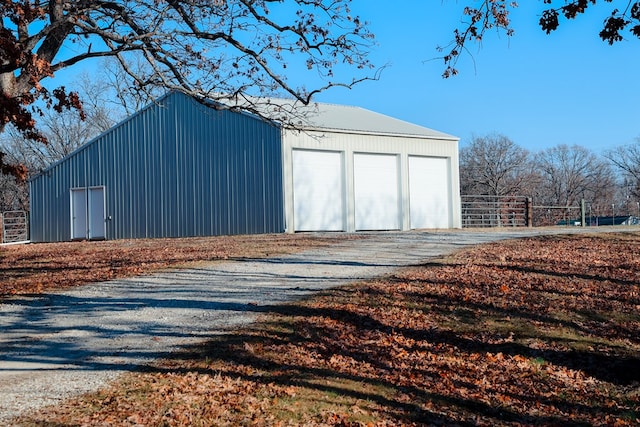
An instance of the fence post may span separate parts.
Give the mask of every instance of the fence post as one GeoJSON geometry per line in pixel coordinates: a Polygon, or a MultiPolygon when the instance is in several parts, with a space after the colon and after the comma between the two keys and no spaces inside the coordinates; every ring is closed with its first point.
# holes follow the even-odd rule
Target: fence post
{"type": "Polygon", "coordinates": [[[533,227],[533,206],[532,199],[531,197],[527,197],[525,202],[526,222],[528,228],[529,226],[529,228],[533,227]]]}
{"type": "Polygon", "coordinates": [[[586,222],[585,224],[586,218],[586,206],[585,199],[581,199],[581,203],[580,207],[581,213],[581,226],[584,227],[586,226],[586,222]]]}

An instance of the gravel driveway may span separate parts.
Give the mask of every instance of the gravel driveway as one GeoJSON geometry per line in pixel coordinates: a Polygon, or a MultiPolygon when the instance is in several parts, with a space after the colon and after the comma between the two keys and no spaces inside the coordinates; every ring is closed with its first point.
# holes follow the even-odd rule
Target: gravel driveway
{"type": "Polygon", "coordinates": [[[0,304],[0,425],[6,425],[11,417],[103,386],[118,375],[177,349],[250,322],[267,306],[303,297],[315,291],[386,274],[399,267],[418,263],[432,257],[444,255],[466,246],[503,239],[549,232],[530,230],[519,230],[510,232],[479,232],[459,231],[362,234],[363,239],[345,240],[333,246],[280,257],[214,263],[202,268],[173,271],[146,276],[94,284],[63,292],[35,297],[17,297],[0,304]]]}

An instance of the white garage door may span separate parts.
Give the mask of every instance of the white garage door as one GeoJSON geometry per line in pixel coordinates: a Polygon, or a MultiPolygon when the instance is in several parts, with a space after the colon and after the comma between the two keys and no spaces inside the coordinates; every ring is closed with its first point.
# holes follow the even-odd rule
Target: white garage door
{"type": "Polygon", "coordinates": [[[356,230],[391,230],[400,229],[400,211],[398,165],[398,157],[394,155],[362,154],[354,154],[355,224],[356,230]]]}
{"type": "Polygon", "coordinates": [[[409,160],[410,216],[411,228],[450,228],[450,213],[449,170],[447,159],[441,158],[416,157],[411,156],[409,160]]]}
{"type": "Polygon", "coordinates": [[[294,222],[296,231],[345,231],[344,187],[343,172],[343,153],[318,151],[293,150],[293,184],[294,206],[294,222]]]}

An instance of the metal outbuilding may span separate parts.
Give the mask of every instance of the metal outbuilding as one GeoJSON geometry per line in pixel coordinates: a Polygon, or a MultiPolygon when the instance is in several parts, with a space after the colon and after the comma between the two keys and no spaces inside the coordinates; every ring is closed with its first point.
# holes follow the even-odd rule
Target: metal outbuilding
{"type": "MultiPolygon", "coordinates": [[[[458,138],[360,108],[316,103],[296,110],[298,121],[294,127],[283,127],[247,113],[210,107],[182,94],[173,91],[96,138],[31,180],[31,241],[64,241],[76,239],[111,239],[173,237],[313,231],[402,230],[420,228],[460,228],[460,209],[458,166],[458,138]]],[[[268,105],[289,112],[290,101],[269,100],[268,105]]]]}

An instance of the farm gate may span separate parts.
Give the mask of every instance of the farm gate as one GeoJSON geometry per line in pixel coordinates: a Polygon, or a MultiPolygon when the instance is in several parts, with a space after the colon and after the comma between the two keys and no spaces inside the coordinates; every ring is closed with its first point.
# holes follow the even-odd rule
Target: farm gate
{"type": "Polygon", "coordinates": [[[0,214],[0,221],[2,224],[2,236],[1,243],[14,243],[27,241],[29,240],[28,225],[28,214],[24,211],[8,211],[0,214]]]}
{"type": "Polygon", "coordinates": [[[461,195],[462,227],[467,228],[480,227],[484,228],[499,227],[531,227],[563,225],[568,226],[595,225],[591,218],[585,218],[585,201],[576,206],[554,206],[534,205],[532,198],[524,196],[499,196],[477,195],[461,195]]]}

